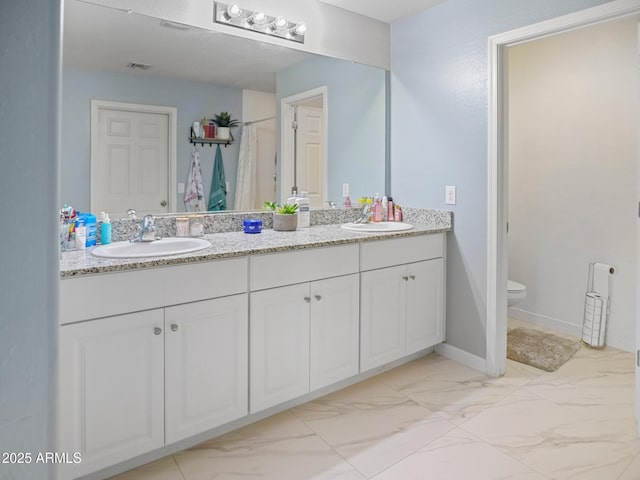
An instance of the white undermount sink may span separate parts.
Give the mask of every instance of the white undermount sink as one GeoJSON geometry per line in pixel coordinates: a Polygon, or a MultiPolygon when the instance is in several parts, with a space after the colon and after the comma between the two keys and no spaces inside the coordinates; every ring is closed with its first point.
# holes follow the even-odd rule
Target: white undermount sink
{"type": "Polygon", "coordinates": [[[348,231],[365,232],[394,232],[408,230],[414,227],[413,225],[401,222],[372,222],[370,223],[350,223],[342,224],[341,228],[348,231]]]}
{"type": "Polygon", "coordinates": [[[181,254],[193,252],[211,247],[211,243],[206,240],[198,238],[188,238],[169,237],[149,242],[118,242],[106,245],[102,245],[95,248],[92,252],[93,256],[108,258],[132,258],[162,256],[181,254]]]}

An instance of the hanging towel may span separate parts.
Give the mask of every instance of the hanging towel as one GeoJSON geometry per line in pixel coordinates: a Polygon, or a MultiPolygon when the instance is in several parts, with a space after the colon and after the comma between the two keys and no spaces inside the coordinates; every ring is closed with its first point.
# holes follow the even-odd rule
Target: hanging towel
{"type": "Polygon", "coordinates": [[[220,145],[218,143],[215,156],[211,188],[208,205],[208,210],[213,211],[226,210],[226,183],[223,163],[220,145]]]}
{"type": "Polygon", "coordinates": [[[187,185],[185,190],[184,201],[186,210],[190,212],[204,211],[206,207],[204,196],[204,192],[200,162],[199,157],[199,151],[194,147],[192,150],[192,158],[187,185]]]}
{"type": "Polygon", "coordinates": [[[240,145],[240,149],[237,173],[236,188],[234,200],[234,209],[239,210],[251,210],[257,208],[256,202],[257,186],[257,139],[256,130],[253,125],[247,125],[243,127],[240,145]]]}

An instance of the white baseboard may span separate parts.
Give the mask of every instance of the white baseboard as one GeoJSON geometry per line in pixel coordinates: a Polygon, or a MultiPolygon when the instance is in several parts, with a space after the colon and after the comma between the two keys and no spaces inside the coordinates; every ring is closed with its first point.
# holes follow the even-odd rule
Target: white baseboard
{"type": "Polygon", "coordinates": [[[516,307],[512,307],[508,309],[508,317],[526,322],[543,327],[548,328],[570,335],[581,338],[582,334],[582,326],[580,325],[569,323],[559,319],[532,312],[516,307]]]}
{"type": "MultiPolygon", "coordinates": [[[[562,320],[547,316],[524,310],[517,307],[513,307],[508,310],[508,317],[511,318],[554,330],[580,338],[582,337],[582,325],[578,325],[566,322],[562,320]]],[[[627,338],[623,339],[607,336],[605,343],[607,346],[625,351],[631,352],[635,351],[634,338],[627,338]]]]}
{"type": "Polygon", "coordinates": [[[483,373],[486,373],[486,360],[452,345],[446,343],[442,343],[435,346],[435,351],[441,355],[483,373]]]}

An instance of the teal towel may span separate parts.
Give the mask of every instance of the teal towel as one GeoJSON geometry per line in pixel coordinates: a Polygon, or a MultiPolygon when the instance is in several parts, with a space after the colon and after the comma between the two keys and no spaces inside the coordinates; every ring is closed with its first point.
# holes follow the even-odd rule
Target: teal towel
{"type": "Polygon", "coordinates": [[[212,180],[208,206],[208,211],[213,211],[226,210],[226,183],[223,163],[220,145],[217,145],[217,148],[215,156],[212,180]]]}

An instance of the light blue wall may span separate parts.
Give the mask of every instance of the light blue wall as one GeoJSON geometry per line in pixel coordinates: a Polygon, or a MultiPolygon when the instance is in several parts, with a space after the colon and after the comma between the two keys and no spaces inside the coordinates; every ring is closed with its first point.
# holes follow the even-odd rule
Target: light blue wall
{"type": "MultiPolygon", "coordinates": [[[[191,159],[191,145],[188,141],[189,127],[203,117],[211,118],[216,113],[226,111],[239,120],[242,113],[242,90],[234,87],[141,74],[130,74],[65,67],[63,71],[61,195],[61,201],[81,210],[89,210],[90,198],[90,103],[92,99],[177,107],[177,182],[186,183],[191,159]]],[[[226,179],[231,186],[226,199],[229,210],[233,207],[240,135],[240,128],[232,130],[237,142],[226,148],[221,146],[226,179]]],[[[205,194],[208,200],[216,146],[199,146],[205,194]]],[[[176,204],[179,211],[184,211],[183,194],[177,194],[176,204]]]]}
{"type": "Polygon", "coordinates": [[[328,199],[334,201],[340,205],[342,201],[342,183],[350,183],[351,201],[357,201],[358,197],[364,195],[383,194],[385,186],[385,151],[386,147],[385,122],[386,115],[385,70],[326,57],[315,57],[281,71],[277,76],[277,100],[279,105],[281,99],[315,88],[326,85],[328,90],[328,150],[327,154],[328,166],[328,199]]]}
{"type": "MultiPolygon", "coordinates": [[[[60,61],[60,2],[48,0],[32,0],[28,2],[0,1],[0,152],[2,174],[0,178],[0,202],[6,217],[0,223],[0,264],[2,269],[0,283],[0,452],[41,452],[54,451],[56,399],[58,282],[57,205],[60,61]]],[[[35,460],[30,465],[0,464],[0,479],[38,480],[53,478],[53,467],[42,463],[36,464],[35,460]]]]}
{"type": "Polygon", "coordinates": [[[408,205],[454,210],[454,231],[449,235],[447,277],[447,343],[483,358],[486,354],[486,326],[487,258],[486,253],[487,223],[487,115],[488,89],[487,40],[489,36],[607,2],[603,0],[449,0],[421,13],[394,23],[391,30],[391,177],[393,197],[404,198],[408,205]],[[452,207],[444,204],[445,185],[457,185],[457,205],[452,207]]]}

